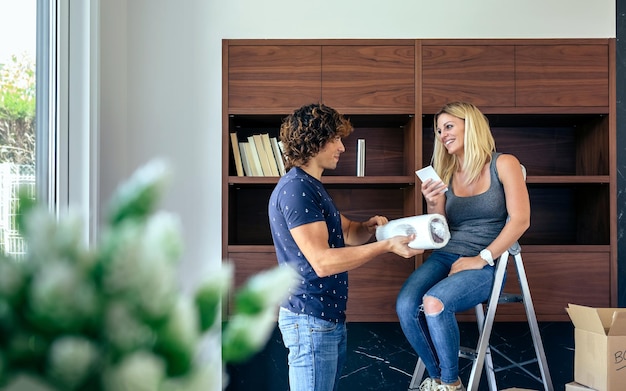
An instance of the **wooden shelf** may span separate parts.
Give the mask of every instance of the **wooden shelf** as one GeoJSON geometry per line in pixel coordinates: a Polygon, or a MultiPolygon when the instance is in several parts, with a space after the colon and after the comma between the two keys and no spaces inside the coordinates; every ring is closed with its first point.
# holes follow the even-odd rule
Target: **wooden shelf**
{"type": "Polygon", "coordinates": [[[527,184],[552,184],[556,185],[571,184],[610,184],[610,179],[609,175],[579,176],[573,176],[527,176],[527,184]]]}
{"type": "MultiPolygon", "coordinates": [[[[433,144],[433,115],[449,100],[467,100],[477,105],[488,117],[498,152],[514,154],[528,170],[527,184],[531,200],[531,226],[520,240],[538,320],[543,321],[570,321],[564,310],[568,303],[602,307],[616,305],[617,223],[615,89],[615,39],[404,39],[400,40],[330,39],[261,40],[223,40],[223,160],[222,175],[223,257],[235,263],[237,284],[254,273],[277,264],[267,219],[267,200],[279,177],[237,177],[228,134],[235,132],[242,138],[261,132],[277,138],[282,119],[300,105],[319,101],[330,105],[350,119],[356,131],[344,140],[345,150],[336,169],[325,172],[322,180],[342,214],[358,221],[379,213],[393,219],[422,213],[425,205],[414,171],[430,163],[433,144]],[[356,177],[356,139],[366,139],[365,177],[356,177]]],[[[349,321],[397,321],[394,305],[397,292],[410,273],[421,264],[422,256],[406,261],[386,255],[350,272],[349,321]]],[[[506,308],[498,313],[497,320],[525,320],[524,309],[506,308]]]]}
{"type": "MultiPolygon", "coordinates": [[[[332,176],[328,175],[322,177],[322,183],[329,185],[372,186],[376,187],[381,186],[389,186],[393,187],[402,186],[413,186],[415,183],[415,175],[409,176],[367,176],[363,177],[341,176],[332,176]]],[[[280,177],[249,177],[229,176],[228,181],[229,185],[275,185],[278,181],[280,177]]]]}

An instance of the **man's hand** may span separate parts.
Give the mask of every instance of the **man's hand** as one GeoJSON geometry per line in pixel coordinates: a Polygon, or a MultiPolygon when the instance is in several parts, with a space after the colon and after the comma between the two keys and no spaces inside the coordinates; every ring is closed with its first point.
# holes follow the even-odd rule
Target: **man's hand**
{"type": "Polygon", "coordinates": [[[391,247],[390,250],[394,253],[405,258],[409,258],[423,253],[425,251],[422,249],[414,249],[408,246],[408,244],[415,239],[415,234],[412,234],[408,236],[396,236],[389,239],[391,247]]]}

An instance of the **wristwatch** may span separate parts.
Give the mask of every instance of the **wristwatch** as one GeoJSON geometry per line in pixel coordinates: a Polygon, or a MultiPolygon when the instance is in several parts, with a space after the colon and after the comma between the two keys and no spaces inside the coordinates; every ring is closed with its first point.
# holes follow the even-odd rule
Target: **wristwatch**
{"type": "Polygon", "coordinates": [[[480,257],[487,262],[490,266],[494,266],[494,262],[492,254],[489,249],[484,248],[480,253],[480,257]]]}

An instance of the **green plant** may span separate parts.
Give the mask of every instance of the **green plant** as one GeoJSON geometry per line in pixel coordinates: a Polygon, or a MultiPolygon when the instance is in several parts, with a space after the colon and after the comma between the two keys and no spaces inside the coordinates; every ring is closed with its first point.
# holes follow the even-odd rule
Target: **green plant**
{"type": "Polygon", "coordinates": [[[14,55],[9,63],[0,65],[0,162],[10,162],[18,164],[35,164],[35,109],[36,105],[35,94],[35,62],[27,56],[18,57],[14,55]]]}
{"type": "Polygon", "coordinates": [[[218,322],[223,297],[232,287],[232,266],[227,266],[207,274],[202,283],[192,294],[183,294],[175,279],[177,262],[182,250],[179,221],[173,214],[154,211],[168,178],[168,166],[161,161],[154,161],[139,170],[119,188],[111,201],[107,221],[98,244],[90,248],[83,245],[80,218],[71,214],[59,219],[27,198],[21,198],[18,225],[28,244],[27,259],[0,258],[0,385],[14,385],[25,378],[47,390],[188,390],[217,391],[223,386],[219,375],[225,363],[246,360],[264,346],[274,326],[278,303],[285,297],[294,275],[288,269],[277,267],[252,277],[236,294],[236,312],[223,325],[218,322]]]}

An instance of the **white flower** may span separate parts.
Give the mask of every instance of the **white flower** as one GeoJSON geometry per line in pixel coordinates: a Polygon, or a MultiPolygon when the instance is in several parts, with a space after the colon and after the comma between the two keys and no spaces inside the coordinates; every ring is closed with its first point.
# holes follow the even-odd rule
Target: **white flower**
{"type": "Polygon", "coordinates": [[[168,212],[160,211],[151,216],[146,223],[144,235],[144,241],[145,251],[153,256],[164,258],[171,264],[176,264],[182,253],[183,247],[183,241],[181,236],[182,228],[180,218],[173,214],[168,212]]]}
{"type": "Polygon", "coordinates": [[[144,226],[135,222],[127,222],[117,226],[115,232],[109,233],[109,251],[103,263],[103,287],[108,294],[117,297],[122,297],[134,306],[137,311],[149,321],[159,321],[169,312],[174,303],[178,290],[175,265],[164,257],[158,244],[147,241],[145,235],[146,230],[144,226]]]}
{"type": "Polygon", "coordinates": [[[35,207],[27,216],[25,220],[25,225],[27,226],[26,237],[28,244],[28,261],[37,263],[44,262],[51,258],[65,259],[72,263],[87,268],[91,267],[93,260],[85,244],[85,240],[82,231],[83,224],[82,219],[76,212],[69,209],[62,219],[57,220],[49,211],[42,207],[35,207]]]}
{"type": "Polygon", "coordinates": [[[56,331],[80,331],[95,319],[99,310],[99,299],[93,282],[84,275],[75,267],[67,262],[52,259],[38,269],[34,275],[30,287],[28,303],[34,320],[45,329],[56,331]]]}
{"type": "Polygon", "coordinates": [[[205,274],[193,296],[184,294],[177,282],[177,261],[183,251],[179,219],[168,213],[153,213],[168,172],[164,162],[155,162],[141,169],[119,191],[113,199],[110,217],[97,246],[85,247],[81,220],[69,213],[57,219],[45,209],[39,209],[32,203],[24,202],[24,219],[19,221],[27,241],[28,253],[22,261],[0,257],[0,330],[0,379],[9,383],[21,383],[18,374],[28,372],[29,380],[38,379],[46,389],[52,386],[62,389],[93,389],[111,391],[216,391],[226,384],[225,363],[245,360],[262,348],[274,327],[277,306],[295,280],[290,269],[281,268],[264,272],[248,281],[238,301],[241,307],[228,321],[224,333],[219,322],[222,300],[232,287],[234,266],[226,261],[223,267],[205,274]],[[46,363],[36,370],[29,362],[44,359],[46,363]]]}
{"type": "Polygon", "coordinates": [[[185,372],[190,369],[196,350],[196,345],[200,339],[198,312],[193,302],[185,296],[180,295],[177,300],[176,303],[166,321],[157,331],[157,338],[156,349],[163,352],[167,359],[168,373],[180,374],[185,372]]]}
{"type": "Polygon", "coordinates": [[[126,357],[116,366],[107,370],[104,379],[104,389],[110,391],[157,391],[165,376],[165,365],[162,359],[151,352],[145,351],[138,351],[126,357]]]}
{"type": "Polygon", "coordinates": [[[73,389],[82,384],[87,377],[95,370],[99,355],[98,347],[91,341],[85,337],[79,336],[67,336],[56,339],[52,344],[48,356],[48,365],[47,370],[48,374],[67,389],[73,389]]]}
{"type": "Polygon", "coordinates": [[[119,301],[112,301],[106,310],[103,333],[113,349],[121,353],[130,352],[142,348],[152,348],[156,341],[156,336],[152,329],[137,318],[136,312],[131,310],[126,303],[119,301]]]}
{"type": "Polygon", "coordinates": [[[156,203],[160,198],[170,175],[169,165],[163,160],[153,160],[136,171],[129,180],[125,182],[118,188],[111,201],[108,213],[111,225],[114,225],[126,219],[142,218],[146,216],[154,210],[156,203]]]}
{"type": "Polygon", "coordinates": [[[203,332],[213,327],[219,314],[222,297],[226,295],[232,283],[233,275],[234,271],[232,263],[223,263],[222,267],[208,274],[203,283],[197,290],[195,296],[195,302],[198,308],[200,319],[200,327],[203,332]]]}

